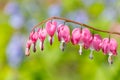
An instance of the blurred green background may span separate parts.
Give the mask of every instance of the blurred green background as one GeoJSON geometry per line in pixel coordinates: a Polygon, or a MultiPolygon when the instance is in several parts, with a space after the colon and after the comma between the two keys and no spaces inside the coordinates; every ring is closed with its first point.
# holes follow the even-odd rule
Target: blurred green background
{"type": "MultiPolygon", "coordinates": [[[[54,42],[52,46],[50,46],[48,39],[46,39],[45,44],[45,49],[42,53],[39,48],[39,43],[38,41],[37,47],[37,51],[35,54],[31,49],[31,54],[28,58],[24,54],[25,47],[25,43],[32,28],[35,25],[39,22],[47,18],[52,16],[56,16],[68,18],[79,22],[85,23],[91,26],[93,26],[99,29],[120,32],[120,0],[0,0],[0,80],[120,80],[119,73],[120,75],[120,57],[119,52],[120,54],[119,45],[118,48],[118,55],[114,57],[114,64],[110,67],[107,61],[108,56],[103,54],[102,51],[96,52],[94,52],[94,58],[95,59],[91,60],[87,57],[89,57],[90,50],[83,50],[83,55],[78,55],[79,46],[73,46],[70,42],[66,47],[64,52],[63,52],[59,49],[60,43],[58,40],[56,34],[54,38],[54,42]]],[[[65,23],[72,29],[80,26],[73,24],[69,23],[65,23]]],[[[94,32],[100,34],[104,39],[104,37],[108,37],[109,34],[104,33],[95,31],[94,32]]],[[[118,45],[120,42],[120,36],[116,35],[111,35],[111,37],[113,37],[118,41],[118,45]]],[[[57,22],[62,23],[62,20],[57,22]]],[[[92,29],[91,32],[93,32],[94,31],[92,29]]]]}

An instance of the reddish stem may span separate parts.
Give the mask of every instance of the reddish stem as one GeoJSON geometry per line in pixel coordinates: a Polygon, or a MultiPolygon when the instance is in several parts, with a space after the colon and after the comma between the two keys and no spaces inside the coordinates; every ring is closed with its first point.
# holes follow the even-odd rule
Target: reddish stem
{"type": "Polygon", "coordinates": [[[49,18],[45,20],[44,20],[36,25],[32,28],[32,31],[37,27],[45,23],[50,20],[56,19],[60,20],[64,20],[65,22],[69,22],[83,26],[87,27],[88,28],[92,29],[96,31],[107,33],[111,34],[115,34],[120,35],[120,33],[118,32],[113,32],[99,29],[93,27],[86,24],[85,24],[78,22],[68,19],[59,17],[51,17],[49,18]]]}

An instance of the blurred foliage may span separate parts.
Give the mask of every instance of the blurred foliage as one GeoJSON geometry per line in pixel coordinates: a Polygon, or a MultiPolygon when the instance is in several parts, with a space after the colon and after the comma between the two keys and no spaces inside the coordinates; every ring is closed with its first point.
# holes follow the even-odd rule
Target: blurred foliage
{"type": "MultiPolygon", "coordinates": [[[[108,55],[103,55],[102,51],[98,52],[94,51],[94,58],[93,60],[89,60],[88,55],[89,57],[90,50],[84,50],[83,48],[83,55],[80,56],[78,53],[79,47],[78,45],[74,46],[70,43],[68,43],[66,47],[64,52],[62,52],[59,48],[60,43],[58,40],[56,35],[55,34],[54,41],[54,42],[52,46],[49,45],[49,42],[46,38],[45,45],[45,49],[44,51],[40,51],[39,47],[39,43],[38,41],[37,48],[37,52],[35,53],[34,54],[31,48],[31,54],[29,57],[23,56],[22,62],[19,64],[21,65],[16,68],[12,67],[8,64],[7,54],[6,53],[6,49],[9,43],[12,36],[18,32],[25,36],[26,37],[25,42],[28,37],[28,35],[31,29],[31,27],[27,27],[27,21],[33,19],[37,20],[36,21],[33,25],[38,22],[42,21],[44,19],[48,18],[48,9],[51,5],[55,5],[52,3],[56,1],[56,3],[61,5],[62,10],[61,11],[61,15],[59,16],[66,17],[67,17],[69,13],[82,10],[86,12],[88,15],[89,21],[87,24],[94,27],[104,30],[109,30],[110,27],[112,22],[119,22],[119,20],[120,16],[118,14],[117,18],[112,21],[107,20],[104,15],[101,17],[102,12],[108,7],[112,7],[111,6],[107,6],[105,5],[105,1],[109,1],[107,3],[110,1],[106,0],[101,3],[100,0],[97,2],[94,0],[92,1],[94,2],[89,5],[88,5],[91,0],[63,0],[57,0],[59,1],[53,0],[22,0],[16,1],[20,7],[21,11],[21,12],[24,16],[25,20],[25,22],[22,28],[20,29],[16,29],[11,26],[9,22],[9,20],[10,16],[7,16],[4,12],[4,8],[7,3],[9,3],[9,1],[5,0],[0,3],[0,52],[1,52],[0,57],[0,80],[120,80],[119,74],[120,72],[120,57],[119,53],[120,51],[118,46],[118,56],[114,57],[114,64],[111,66],[108,65],[107,59],[108,55]],[[85,3],[85,1],[87,2],[89,3],[85,3]]],[[[100,32],[95,31],[93,32],[100,34],[104,39],[104,37],[108,37],[108,34],[100,32]]],[[[120,1],[119,0],[114,3],[118,4],[114,7],[119,6],[120,1]]],[[[117,39],[118,43],[119,44],[120,44],[119,39],[117,39]]],[[[25,44],[21,44],[24,46],[25,48],[25,44]]],[[[73,27],[72,24],[71,27],[73,27]]],[[[91,32],[93,31],[92,29],[91,32]]]]}
{"type": "Polygon", "coordinates": [[[95,3],[88,8],[88,13],[92,16],[96,18],[97,17],[101,14],[104,8],[104,5],[100,3],[95,3]]]}

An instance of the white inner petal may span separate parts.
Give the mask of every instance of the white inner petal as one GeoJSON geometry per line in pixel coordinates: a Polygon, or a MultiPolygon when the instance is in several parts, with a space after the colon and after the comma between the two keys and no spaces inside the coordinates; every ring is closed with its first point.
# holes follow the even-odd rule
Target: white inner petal
{"type": "Polygon", "coordinates": [[[82,48],[83,44],[79,43],[80,49],[79,50],[79,54],[82,55],[82,48]]]}
{"type": "Polygon", "coordinates": [[[93,53],[94,49],[93,48],[89,49],[91,50],[90,53],[89,58],[92,59],[93,59],[93,53]]]}

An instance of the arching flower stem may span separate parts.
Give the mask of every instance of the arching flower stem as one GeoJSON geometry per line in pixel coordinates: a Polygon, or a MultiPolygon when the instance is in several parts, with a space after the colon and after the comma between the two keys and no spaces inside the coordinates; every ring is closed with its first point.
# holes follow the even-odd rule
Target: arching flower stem
{"type": "Polygon", "coordinates": [[[83,26],[88,27],[86,28],[92,29],[96,31],[107,33],[111,34],[115,34],[120,35],[120,33],[118,32],[113,32],[105,30],[98,29],[93,27],[86,24],[85,24],[75,21],[65,18],[57,17],[53,16],[55,17],[51,17],[45,20],[44,20],[36,25],[32,28],[32,30],[33,32],[35,28],[45,23],[50,20],[56,19],[60,20],[64,20],[65,22],[69,22],[83,26]]]}

